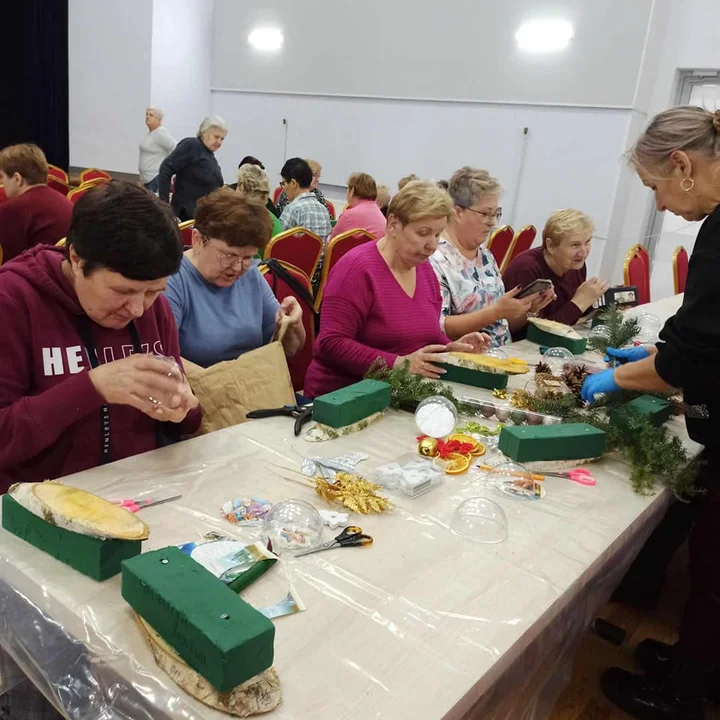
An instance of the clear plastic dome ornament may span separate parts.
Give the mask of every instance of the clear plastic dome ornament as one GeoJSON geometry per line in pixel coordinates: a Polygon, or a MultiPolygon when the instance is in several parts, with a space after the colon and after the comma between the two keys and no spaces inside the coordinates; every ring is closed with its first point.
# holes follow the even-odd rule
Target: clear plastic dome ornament
{"type": "Polygon", "coordinates": [[[419,403],[415,412],[415,421],[418,429],[422,435],[435,438],[443,438],[452,433],[458,422],[458,414],[455,405],[445,397],[439,396],[431,396],[419,403]]]}
{"type": "Polygon", "coordinates": [[[508,535],[507,519],[501,506],[488,498],[480,497],[473,497],[462,502],[455,510],[451,523],[451,531],[464,539],[483,544],[496,544],[504,541],[508,535]]]}
{"type": "Polygon", "coordinates": [[[610,336],[610,330],[608,326],[601,324],[591,329],[588,335],[588,339],[599,339],[608,340],[610,336]]]}
{"type": "Polygon", "coordinates": [[[265,517],[263,533],[265,539],[271,543],[272,552],[279,554],[287,553],[293,554],[316,547],[322,541],[323,533],[323,520],[318,511],[309,503],[303,500],[295,499],[289,499],[273,505],[271,509],[265,517]]]}
{"type": "Polygon", "coordinates": [[[563,347],[554,347],[546,350],[542,357],[544,362],[549,366],[553,375],[557,375],[561,374],[566,364],[574,362],[575,357],[571,351],[563,347]]]}
{"type": "Polygon", "coordinates": [[[508,356],[506,352],[500,348],[494,347],[490,348],[483,353],[484,356],[489,357],[495,358],[501,360],[508,360],[508,356]]]}
{"type": "Polygon", "coordinates": [[[637,320],[640,327],[640,331],[634,342],[645,344],[653,344],[657,342],[663,324],[660,318],[655,314],[643,312],[634,316],[637,320]]]}

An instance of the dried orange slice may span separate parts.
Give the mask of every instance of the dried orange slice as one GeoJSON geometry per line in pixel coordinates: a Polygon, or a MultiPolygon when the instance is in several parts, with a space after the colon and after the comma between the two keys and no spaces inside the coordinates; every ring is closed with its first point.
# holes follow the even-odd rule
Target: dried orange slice
{"type": "Polygon", "coordinates": [[[485,446],[471,436],[463,433],[454,433],[446,439],[450,441],[454,440],[466,444],[473,446],[470,451],[471,455],[478,457],[485,454],[486,450],[485,446]]]}
{"type": "Polygon", "coordinates": [[[447,464],[444,472],[449,475],[455,475],[464,473],[469,469],[471,462],[471,457],[469,456],[458,453],[451,453],[446,459],[447,464]]]}

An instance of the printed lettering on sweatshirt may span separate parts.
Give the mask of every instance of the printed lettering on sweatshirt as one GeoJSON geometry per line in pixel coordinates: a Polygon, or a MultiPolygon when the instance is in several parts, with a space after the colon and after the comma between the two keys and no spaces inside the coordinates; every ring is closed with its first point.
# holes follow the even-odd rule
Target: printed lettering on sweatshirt
{"type": "MultiPolygon", "coordinates": [[[[88,360],[86,349],[80,345],[64,347],[42,347],[43,369],[45,377],[79,373],[86,369],[90,369],[91,365],[88,360]]],[[[134,347],[130,345],[121,345],[121,357],[116,357],[116,349],[110,346],[98,349],[96,353],[99,364],[106,364],[116,360],[128,357],[134,353],[134,347]]],[[[165,354],[161,340],[156,340],[152,347],[152,352],[163,355],[165,354]]],[[[148,342],[141,345],[143,353],[150,353],[150,346],[148,342]]]]}

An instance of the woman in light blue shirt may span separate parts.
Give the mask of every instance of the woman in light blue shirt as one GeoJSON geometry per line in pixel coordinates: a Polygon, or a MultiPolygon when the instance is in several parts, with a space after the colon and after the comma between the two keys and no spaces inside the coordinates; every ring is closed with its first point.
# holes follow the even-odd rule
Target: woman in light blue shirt
{"type": "Polygon", "coordinates": [[[191,248],[184,255],[179,272],[169,278],[165,294],[171,306],[179,331],[181,355],[199,366],[207,367],[221,361],[231,360],[270,341],[278,324],[285,315],[288,327],[282,342],[287,356],[291,356],[303,347],[306,338],[302,320],[302,310],[295,297],[288,297],[279,303],[254,263],[254,257],[270,240],[272,224],[265,206],[227,188],[221,188],[198,201],[191,248]]]}

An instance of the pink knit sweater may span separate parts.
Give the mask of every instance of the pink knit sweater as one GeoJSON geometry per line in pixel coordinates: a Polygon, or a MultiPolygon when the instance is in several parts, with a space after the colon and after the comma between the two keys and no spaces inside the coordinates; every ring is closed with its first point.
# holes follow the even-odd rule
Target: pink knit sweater
{"type": "Polygon", "coordinates": [[[410,298],[400,286],[381,255],[375,242],[368,242],[347,253],[332,270],[324,293],[320,332],[315,344],[314,358],[307,372],[303,395],[313,398],[359,381],[376,359],[381,358],[391,368],[397,357],[409,354],[429,344],[446,344],[451,341],[440,331],[441,296],[437,279],[428,261],[417,266],[417,282],[414,297],[410,298]]]}

